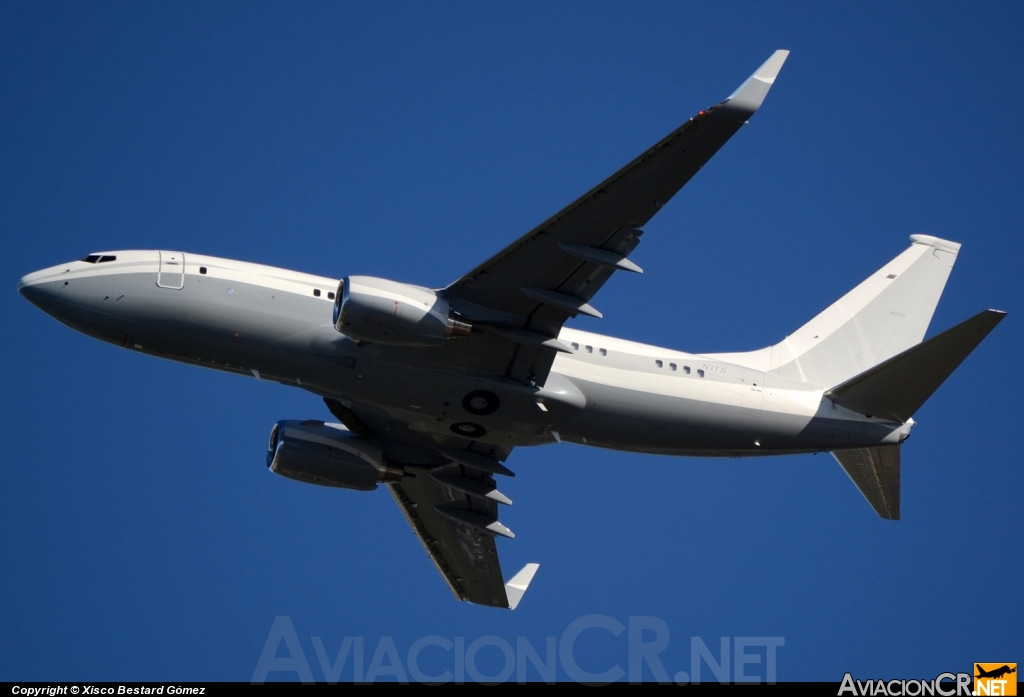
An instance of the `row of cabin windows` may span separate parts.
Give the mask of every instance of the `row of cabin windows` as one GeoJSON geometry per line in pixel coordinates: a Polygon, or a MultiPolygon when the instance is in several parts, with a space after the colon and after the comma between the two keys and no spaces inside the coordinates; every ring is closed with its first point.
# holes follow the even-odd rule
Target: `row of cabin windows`
{"type": "MultiPolygon", "coordinates": [[[[682,372],[687,375],[691,374],[691,370],[690,366],[683,365],[682,372]]],[[[587,353],[594,353],[594,346],[587,345],[583,347],[587,353]]],[[[675,363],[669,363],[669,369],[672,371],[677,371],[679,366],[675,363]]],[[[656,358],[655,363],[659,369],[664,367],[664,362],[656,358]]],[[[577,352],[580,348],[580,344],[576,342],[572,342],[572,349],[577,352]]],[[[603,348],[598,349],[600,356],[607,356],[607,350],[603,348]]],[[[699,368],[696,372],[699,377],[705,377],[705,371],[699,368]]]]}
{"type": "MultiPolygon", "coordinates": [[[[594,347],[589,345],[584,347],[586,352],[592,354],[594,351],[594,347]]],[[[572,347],[574,351],[578,351],[580,349],[580,345],[576,342],[572,342],[572,347]]],[[[600,356],[607,356],[607,350],[603,348],[598,349],[600,356]]]]}
{"type": "MultiPolygon", "coordinates": [[[[207,275],[207,267],[199,267],[199,273],[203,275],[207,275]]],[[[313,292],[314,297],[321,297],[321,289],[314,289],[313,292]]],[[[331,300],[335,299],[335,292],[328,292],[327,297],[331,300]]],[[[114,260],[116,257],[105,257],[99,261],[114,260]]]]}
{"type": "MultiPolygon", "coordinates": [[[[691,367],[684,365],[682,368],[684,374],[691,374],[691,367]]],[[[664,362],[659,359],[654,361],[658,368],[664,368],[664,362]]],[[[669,363],[669,369],[672,371],[677,371],[678,367],[676,363],[669,363]]],[[[705,377],[705,371],[702,369],[698,369],[696,374],[700,377],[705,377]]]]}
{"type": "MultiPolygon", "coordinates": [[[[116,261],[116,255],[89,255],[81,261],[94,264],[116,261]]],[[[208,270],[206,266],[200,266],[198,272],[202,275],[206,275],[208,270]]],[[[321,297],[321,289],[314,289],[313,292],[314,297],[321,297]]],[[[335,300],[335,292],[327,292],[328,299],[335,300]]],[[[606,352],[602,349],[602,355],[606,355],[606,352]]],[[[592,347],[588,347],[588,350],[592,351],[592,347]]]]}

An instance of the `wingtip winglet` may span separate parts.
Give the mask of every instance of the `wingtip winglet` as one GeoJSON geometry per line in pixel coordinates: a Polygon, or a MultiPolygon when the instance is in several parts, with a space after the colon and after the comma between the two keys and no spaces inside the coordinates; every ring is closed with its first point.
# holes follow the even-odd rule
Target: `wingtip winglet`
{"type": "Polygon", "coordinates": [[[757,111],[761,105],[789,55],[789,50],[781,49],[776,51],[733,93],[721,104],[732,109],[743,112],[745,119],[757,111]]]}
{"type": "Polygon", "coordinates": [[[539,563],[528,563],[505,584],[506,594],[508,602],[508,608],[514,611],[525,594],[534,576],[539,568],[539,563]]]}
{"type": "Polygon", "coordinates": [[[772,84],[779,73],[782,67],[791,52],[785,49],[778,49],[758,69],[752,76],[758,80],[772,84]]]}

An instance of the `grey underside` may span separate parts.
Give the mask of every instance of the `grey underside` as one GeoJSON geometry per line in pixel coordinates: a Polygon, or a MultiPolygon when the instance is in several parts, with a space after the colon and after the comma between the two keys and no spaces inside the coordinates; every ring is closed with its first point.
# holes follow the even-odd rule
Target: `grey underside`
{"type": "MultiPolygon", "coordinates": [[[[588,398],[586,410],[562,426],[562,439],[605,448],[670,455],[718,456],[741,456],[826,451],[882,442],[893,436],[893,424],[882,422],[875,423],[819,416],[812,418],[737,406],[672,397],[607,386],[573,379],[588,398]]],[[[829,404],[824,404],[821,413],[829,414],[829,404]]]]}

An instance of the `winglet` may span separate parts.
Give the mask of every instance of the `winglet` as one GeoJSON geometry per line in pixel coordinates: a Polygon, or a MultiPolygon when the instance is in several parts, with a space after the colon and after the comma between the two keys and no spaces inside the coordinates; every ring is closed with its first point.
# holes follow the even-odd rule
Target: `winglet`
{"type": "Polygon", "coordinates": [[[508,600],[508,609],[515,610],[528,588],[536,572],[539,568],[539,563],[528,563],[505,584],[506,595],[508,600]]]}
{"type": "Polygon", "coordinates": [[[737,90],[720,105],[743,113],[743,119],[747,118],[758,110],[780,71],[790,52],[786,50],[777,50],[737,90]]]}

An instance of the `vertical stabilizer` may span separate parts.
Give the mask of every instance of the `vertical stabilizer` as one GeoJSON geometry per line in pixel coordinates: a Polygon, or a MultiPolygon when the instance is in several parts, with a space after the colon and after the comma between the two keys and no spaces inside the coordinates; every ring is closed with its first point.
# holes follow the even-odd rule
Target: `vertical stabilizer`
{"type": "Polygon", "coordinates": [[[826,388],[837,385],[898,354],[922,341],[960,249],[960,244],[925,235],[912,235],[910,247],[780,343],[758,351],[738,354],[715,354],[719,358],[765,371],[789,379],[816,384],[826,388]]]}
{"type": "Polygon", "coordinates": [[[836,385],[921,342],[925,334],[959,251],[959,244],[924,235],[913,235],[911,247],[887,264],[786,339],[772,347],[771,372],[786,378],[815,383],[825,387],[836,385]]]}

